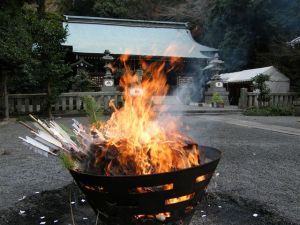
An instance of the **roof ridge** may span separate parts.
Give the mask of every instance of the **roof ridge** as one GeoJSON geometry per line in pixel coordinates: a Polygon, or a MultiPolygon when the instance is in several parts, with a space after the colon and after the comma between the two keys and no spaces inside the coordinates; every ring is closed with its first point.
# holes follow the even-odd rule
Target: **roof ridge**
{"type": "Polygon", "coordinates": [[[127,26],[132,26],[141,27],[139,26],[148,27],[162,27],[169,28],[184,29],[188,29],[188,22],[182,22],[162,21],[155,21],[143,20],[123,19],[110,18],[102,17],[92,17],[82,16],[64,15],[65,19],[66,22],[71,23],[86,23],[101,24],[127,26]]]}
{"type": "Polygon", "coordinates": [[[221,73],[223,74],[227,74],[240,73],[246,71],[257,70],[266,68],[265,69],[269,68],[267,69],[269,69],[273,67],[276,69],[274,66],[265,66],[267,67],[263,67],[248,69],[242,70],[233,72],[221,73]]]}

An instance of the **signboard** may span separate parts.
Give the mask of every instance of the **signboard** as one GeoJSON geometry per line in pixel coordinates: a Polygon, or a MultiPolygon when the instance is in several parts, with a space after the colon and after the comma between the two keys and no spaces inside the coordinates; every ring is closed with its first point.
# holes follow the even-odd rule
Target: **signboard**
{"type": "Polygon", "coordinates": [[[221,88],[223,87],[223,83],[221,82],[216,82],[215,85],[216,87],[221,88]]]}
{"type": "Polygon", "coordinates": [[[106,79],[108,80],[104,80],[104,85],[108,87],[112,87],[114,84],[114,80],[110,79],[106,79]]]}
{"type": "Polygon", "coordinates": [[[189,86],[193,84],[193,77],[187,76],[178,76],[177,85],[181,87],[184,86],[189,86]]]}

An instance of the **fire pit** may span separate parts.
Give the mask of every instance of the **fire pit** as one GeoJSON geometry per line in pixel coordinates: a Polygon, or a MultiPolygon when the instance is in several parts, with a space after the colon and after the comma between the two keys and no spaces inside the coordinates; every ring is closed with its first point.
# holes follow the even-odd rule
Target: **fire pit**
{"type": "Polygon", "coordinates": [[[195,208],[204,195],[208,184],[219,161],[221,155],[219,150],[209,147],[199,146],[203,164],[198,166],[173,172],[149,175],[137,176],[104,176],[88,174],[72,170],[69,170],[77,184],[86,196],[88,201],[102,222],[108,225],[155,224],[189,224],[190,220],[194,213],[195,208]],[[142,192],[137,191],[141,188],[144,188],[142,192]]]}
{"type": "MultiPolygon", "coordinates": [[[[152,101],[154,96],[165,96],[168,90],[167,77],[165,63],[153,62],[142,62],[142,69],[146,72],[141,79],[126,63],[128,56],[123,56],[119,59],[124,63],[125,72],[120,80],[120,85],[123,89],[124,106],[120,108],[116,107],[113,101],[108,104],[115,110],[106,122],[96,118],[98,111],[96,100],[91,99],[84,104],[90,117],[91,124],[87,126],[81,124],[75,119],[71,130],[53,121],[42,121],[32,116],[35,128],[23,123],[35,135],[34,139],[30,137],[20,138],[37,152],[46,156],[50,155],[59,156],[71,173],[79,187],[85,194],[89,202],[100,219],[108,225],[153,224],[188,224],[198,203],[201,199],[220,158],[220,151],[205,146],[199,147],[192,138],[182,132],[183,127],[179,118],[163,113],[163,115],[155,111],[152,101]]],[[[178,59],[170,60],[175,63],[178,59]]]]}

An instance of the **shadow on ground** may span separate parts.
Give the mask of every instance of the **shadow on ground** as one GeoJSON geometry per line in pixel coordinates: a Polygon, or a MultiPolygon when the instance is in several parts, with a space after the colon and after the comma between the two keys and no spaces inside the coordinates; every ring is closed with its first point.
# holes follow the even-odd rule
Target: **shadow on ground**
{"type": "MultiPolygon", "coordinates": [[[[96,225],[96,216],[85,200],[83,195],[74,183],[58,190],[43,192],[29,197],[16,203],[14,208],[5,209],[0,211],[0,225],[30,225],[39,224],[76,225],[96,225]],[[72,214],[74,220],[72,222],[72,214]]],[[[230,196],[223,195],[221,192],[217,194],[208,194],[199,207],[194,216],[191,225],[197,225],[201,224],[210,225],[290,225],[297,225],[291,222],[286,219],[269,212],[255,202],[249,202],[243,199],[235,199],[230,196]]],[[[99,221],[97,225],[102,225],[99,221]]]]}

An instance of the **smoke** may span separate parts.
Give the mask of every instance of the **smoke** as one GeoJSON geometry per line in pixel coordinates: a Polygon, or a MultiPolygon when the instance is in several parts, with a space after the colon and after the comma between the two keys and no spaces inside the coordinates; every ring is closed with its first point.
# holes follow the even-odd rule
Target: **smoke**
{"type": "Polygon", "coordinates": [[[181,101],[184,104],[188,104],[192,102],[199,103],[203,102],[204,100],[204,96],[206,84],[210,79],[211,76],[209,72],[202,69],[206,66],[206,62],[201,62],[197,60],[198,61],[192,61],[187,63],[184,76],[187,77],[191,77],[192,81],[191,83],[183,84],[183,85],[178,84],[171,94],[178,97],[181,101]]]}

